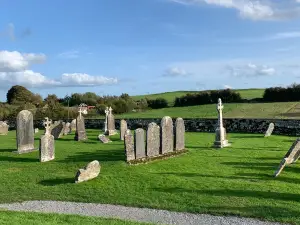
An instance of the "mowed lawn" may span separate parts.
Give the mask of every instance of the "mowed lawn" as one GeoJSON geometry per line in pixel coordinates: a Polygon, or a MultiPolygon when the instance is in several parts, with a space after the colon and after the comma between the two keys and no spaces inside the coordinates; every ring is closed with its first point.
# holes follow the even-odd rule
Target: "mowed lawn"
{"type": "MultiPolygon", "coordinates": [[[[273,103],[224,103],[224,109],[223,118],[272,118],[283,119],[287,118],[298,119],[300,118],[300,103],[296,102],[277,102],[273,103]]],[[[166,115],[173,117],[194,118],[217,118],[216,104],[211,104],[207,105],[202,105],[186,107],[176,107],[166,108],[154,110],[149,110],[142,112],[134,112],[120,115],[116,115],[116,118],[161,118],[166,115]]]]}
{"type": "Polygon", "coordinates": [[[32,225],[30,224],[38,225],[55,225],[59,224],[80,225],[134,225],[152,225],[149,223],[140,223],[115,219],[108,219],[96,217],[92,217],[72,215],[49,214],[43,213],[16,212],[8,211],[0,211],[0,225],[32,225]]]}
{"type": "MultiPolygon", "coordinates": [[[[152,162],[147,164],[130,166],[125,163],[123,142],[119,140],[118,135],[112,137],[113,142],[108,144],[100,144],[97,140],[98,130],[88,130],[89,141],[83,142],[77,142],[73,141],[74,134],[65,137],[55,142],[56,152],[56,159],[50,162],[42,163],[38,162],[38,151],[21,155],[13,153],[15,149],[15,132],[11,131],[8,136],[0,136],[0,202],[18,202],[28,200],[53,200],[118,204],[122,205],[155,208],[196,213],[229,214],[260,218],[275,221],[300,223],[300,163],[286,167],[278,178],[274,178],[273,175],[282,158],[296,138],[284,136],[273,136],[264,139],[263,134],[228,134],[232,147],[220,150],[211,148],[215,135],[211,133],[186,133],[186,146],[189,152],[183,155],[165,160],[152,162]],[[99,160],[102,166],[100,176],[94,180],[78,184],[74,184],[74,177],[78,169],[83,167],[92,160],[99,160]]],[[[35,141],[38,147],[38,134],[35,141]]]]}

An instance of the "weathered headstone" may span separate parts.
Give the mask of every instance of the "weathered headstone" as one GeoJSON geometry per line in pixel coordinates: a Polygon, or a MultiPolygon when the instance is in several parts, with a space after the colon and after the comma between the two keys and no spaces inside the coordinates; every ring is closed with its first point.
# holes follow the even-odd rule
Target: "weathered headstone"
{"type": "Polygon", "coordinates": [[[98,137],[99,141],[101,141],[103,143],[107,143],[112,142],[110,139],[103,134],[100,134],[98,137]]]}
{"type": "Polygon", "coordinates": [[[124,139],[125,150],[126,160],[128,162],[134,160],[135,160],[134,143],[134,138],[130,130],[129,129],[125,132],[124,139]]]}
{"type": "Polygon", "coordinates": [[[109,111],[109,113],[107,117],[107,129],[108,129],[106,134],[110,135],[108,136],[115,135],[117,133],[115,129],[115,122],[114,115],[112,113],[112,109],[110,106],[109,111]]]}
{"type": "Polygon", "coordinates": [[[37,129],[36,127],[34,130],[34,133],[38,133],[39,131],[38,127],[37,129]]]}
{"type": "Polygon", "coordinates": [[[85,128],[85,124],[84,117],[79,115],[76,120],[76,126],[75,139],[76,141],[80,141],[87,140],[87,137],[85,128]]]}
{"type": "Polygon", "coordinates": [[[18,113],[17,118],[16,125],[17,123],[17,133],[16,131],[17,137],[17,151],[19,154],[34,151],[34,131],[33,120],[33,116],[31,112],[27,110],[22,110],[22,111],[18,113]]]}
{"type": "Polygon", "coordinates": [[[160,153],[160,128],[156,123],[152,122],[153,123],[148,124],[147,134],[147,138],[146,147],[147,156],[150,157],[158,156],[160,153]]]}
{"type": "Polygon", "coordinates": [[[299,159],[300,155],[300,138],[298,138],[293,144],[282,160],[276,172],[275,173],[275,177],[277,177],[279,175],[286,165],[288,165],[294,163],[299,159]]]}
{"type": "Polygon", "coordinates": [[[216,130],[216,135],[214,145],[215,148],[223,148],[231,145],[226,138],[226,130],[223,125],[223,116],[222,114],[224,106],[223,107],[222,102],[220,98],[219,97],[217,106],[218,116],[218,122],[216,130]]]}
{"type": "Polygon", "coordinates": [[[185,148],[185,129],[184,120],[181,118],[177,118],[175,124],[175,150],[184,150],[185,148]]]}
{"type": "Polygon", "coordinates": [[[64,123],[61,121],[55,121],[51,126],[51,135],[55,136],[54,137],[54,139],[58,139],[62,137],[63,133],[63,131],[64,123]]]}
{"type": "Polygon", "coordinates": [[[124,140],[124,136],[127,129],[127,122],[126,121],[122,119],[120,122],[120,140],[124,140]]]}
{"type": "Polygon", "coordinates": [[[84,168],[78,170],[75,177],[75,183],[79,183],[90,180],[95,178],[99,175],[101,168],[99,161],[95,160],[91,162],[84,168]]]}
{"type": "Polygon", "coordinates": [[[166,116],[162,118],[161,123],[161,153],[163,154],[170,153],[174,151],[174,146],[173,127],[173,122],[171,117],[167,116],[166,116]]]}
{"type": "Polygon", "coordinates": [[[265,137],[268,137],[272,135],[275,125],[274,127],[274,123],[270,123],[268,128],[265,134],[265,137]]]}
{"type": "Polygon", "coordinates": [[[53,160],[55,157],[55,153],[54,136],[50,134],[51,128],[51,123],[53,122],[46,117],[44,122],[43,123],[45,127],[45,133],[40,139],[40,149],[39,147],[40,153],[40,162],[45,162],[53,160]]]}
{"type": "Polygon", "coordinates": [[[135,136],[134,141],[135,153],[136,159],[141,159],[146,157],[145,142],[145,133],[143,129],[141,128],[139,128],[135,130],[135,136]]]}
{"type": "Polygon", "coordinates": [[[8,133],[9,126],[6,122],[2,121],[0,121],[0,135],[7,135],[8,133]]]}
{"type": "Polygon", "coordinates": [[[71,122],[71,132],[74,131],[76,131],[76,119],[73,119],[71,122]]]}
{"type": "Polygon", "coordinates": [[[67,122],[67,124],[66,122],[63,128],[63,135],[67,135],[71,133],[71,123],[67,122]]]}

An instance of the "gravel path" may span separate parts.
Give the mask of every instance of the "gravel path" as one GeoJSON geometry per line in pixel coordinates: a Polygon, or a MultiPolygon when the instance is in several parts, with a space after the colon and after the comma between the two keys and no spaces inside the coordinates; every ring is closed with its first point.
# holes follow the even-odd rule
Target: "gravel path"
{"type": "Polygon", "coordinates": [[[29,201],[21,203],[0,204],[0,208],[15,211],[24,211],[50,213],[69,214],[74,214],[88,216],[97,216],[107,218],[117,218],[127,220],[143,222],[150,222],[156,224],[181,225],[279,225],[279,223],[264,222],[255,219],[227,216],[215,216],[203,214],[196,214],[173,212],[161,210],[142,208],[138,208],[104,204],[83,203],[52,201],[29,201]]]}

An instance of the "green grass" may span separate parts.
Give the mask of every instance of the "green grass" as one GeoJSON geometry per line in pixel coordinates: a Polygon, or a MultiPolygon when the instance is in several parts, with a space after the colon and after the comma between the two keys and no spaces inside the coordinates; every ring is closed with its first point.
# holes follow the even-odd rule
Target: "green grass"
{"type": "Polygon", "coordinates": [[[271,221],[292,222],[300,225],[300,164],[298,163],[287,167],[277,179],[272,176],[282,158],[296,138],[283,136],[273,136],[264,139],[263,134],[258,135],[250,134],[229,134],[229,139],[232,143],[232,147],[220,150],[210,148],[214,140],[214,134],[202,133],[186,133],[186,146],[189,150],[189,153],[169,159],[136,166],[129,166],[124,161],[124,151],[123,142],[119,141],[117,136],[112,137],[113,142],[108,144],[102,144],[97,141],[98,130],[88,130],[89,141],[80,143],[73,141],[73,134],[56,141],[56,160],[42,164],[38,160],[38,152],[19,155],[11,152],[15,150],[15,132],[10,132],[8,136],[0,136],[0,202],[12,202],[30,200],[53,200],[117,204],[131,206],[156,208],[196,213],[229,214],[267,219],[271,221]],[[100,176],[92,181],[76,184],[73,180],[77,170],[93,160],[99,160],[102,166],[100,176]]]}
{"type": "Polygon", "coordinates": [[[240,93],[240,94],[242,98],[243,99],[247,99],[262,98],[264,93],[265,89],[236,89],[235,91],[240,93]]]}
{"type": "MultiPolygon", "coordinates": [[[[224,104],[224,118],[273,118],[282,119],[287,118],[300,119],[300,103],[296,102],[278,102],[276,103],[234,103],[224,104]]],[[[116,115],[116,118],[161,118],[166,115],[173,117],[194,118],[217,118],[216,104],[212,104],[208,105],[204,105],[185,107],[176,107],[166,108],[154,110],[149,110],[142,112],[134,112],[120,115],[116,115]]]]}
{"type": "Polygon", "coordinates": [[[129,221],[125,221],[116,219],[108,219],[95,217],[91,217],[72,215],[49,214],[41,213],[31,213],[4,211],[0,211],[0,224],[3,225],[7,224],[8,225],[27,225],[31,224],[38,225],[55,225],[59,224],[80,225],[136,225],[151,225],[147,223],[138,223],[129,221]]]}

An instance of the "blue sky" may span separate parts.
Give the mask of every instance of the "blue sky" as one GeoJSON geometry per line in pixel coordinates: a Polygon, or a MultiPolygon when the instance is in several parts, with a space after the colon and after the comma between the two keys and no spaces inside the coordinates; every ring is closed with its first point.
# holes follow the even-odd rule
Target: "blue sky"
{"type": "Polygon", "coordinates": [[[34,92],[40,93],[44,98],[49,93],[54,93],[61,97],[71,93],[92,91],[100,95],[106,94],[115,95],[126,93],[131,95],[181,90],[198,90],[228,88],[255,88],[275,86],[285,86],[298,81],[300,77],[300,0],[294,0],[252,0],[103,0],[50,0],[0,0],[0,100],[5,100],[7,90],[14,84],[24,85],[34,92]]]}

